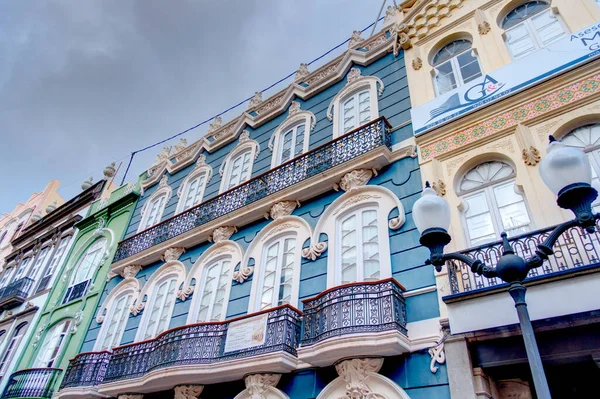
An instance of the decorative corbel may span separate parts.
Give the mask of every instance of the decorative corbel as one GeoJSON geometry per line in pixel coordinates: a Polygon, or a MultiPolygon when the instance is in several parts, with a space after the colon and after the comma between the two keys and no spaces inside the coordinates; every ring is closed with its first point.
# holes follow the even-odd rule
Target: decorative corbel
{"type": "Polygon", "coordinates": [[[237,228],[234,226],[222,226],[217,228],[213,231],[213,232],[209,237],[209,241],[216,243],[227,240],[229,240],[232,235],[236,232],[237,232],[237,228]]]}
{"type": "Polygon", "coordinates": [[[279,381],[281,376],[280,374],[253,374],[245,377],[244,380],[247,392],[249,396],[253,399],[267,399],[268,392],[270,387],[275,387],[279,381]]]}
{"type": "Polygon", "coordinates": [[[323,254],[327,249],[327,243],[325,242],[318,242],[318,243],[302,250],[302,257],[306,259],[309,259],[313,261],[315,260],[323,254]]]}
{"type": "Polygon", "coordinates": [[[243,267],[241,264],[239,270],[233,272],[233,280],[241,284],[249,278],[253,273],[254,267],[250,266],[243,267]]]}
{"type": "Polygon", "coordinates": [[[487,20],[486,21],[486,16],[484,12],[480,9],[476,9],[474,14],[474,18],[477,24],[479,34],[484,35],[490,32],[491,28],[491,27],[487,20]]]}
{"type": "Polygon", "coordinates": [[[198,399],[204,387],[203,385],[182,385],[174,387],[174,399],[198,399]]]}
{"type": "Polygon", "coordinates": [[[121,271],[120,275],[124,278],[133,278],[141,271],[142,267],[141,265],[128,265],[121,271]]]}
{"type": "Polygon", "coordinates": [[[336,370],[338,374],[346,383],[346,393],[345,398],[376,399],[384,399],[385,397],[379,393],[373,392],[371,387],[367,384],[367,380],[370,375],[379,371],[383,364],[383,358],[356,358],[343,361],[335,365],[336,370]]]}
{"type": "Polygon", "coordinates": [[[374,168],[372,169],[357,169],[345,174],[341,179],[339,183],[334,185],[333,189],[338,192],[340,188],[347,192],[366,185],[370,180],[373,176],[377,176],[377,172],[374,168]]]}
{"type": "Polygon", "coordinates": [[[160,259],[165,262],[173,261],[178,260],[181,255],[185,252],[185,248],[183,247],[171,247],[173,248],[168,248],[163,254],[160,259]]]}
{"type": "Polygon", "coordinates": [[[264,214],[265,219],[269,219],[269,217],[275,220],[284,216],[288,216],[298,207],[300,207],[300,201],[291,201],[287,200],[276,203],[271,207],[270,211],[264,214]]]}
{"type": "Polygon", "coordinates": [[[188,299],[190,295],[194,292],[194,288],[195,287],[187,285],[184,289],[179,290],[176,295],[176,297],[182,301],[184,301],[188,299]]]}
{"type": "Polygon", "coordinates": [[[439,367],[435,364],[444,364],[446,359],[445,356],[444,345],[443,341],[428,350],[428,352],[431,357],[430,367],[430,371],[434,374],[438,371],[439,367]]]}

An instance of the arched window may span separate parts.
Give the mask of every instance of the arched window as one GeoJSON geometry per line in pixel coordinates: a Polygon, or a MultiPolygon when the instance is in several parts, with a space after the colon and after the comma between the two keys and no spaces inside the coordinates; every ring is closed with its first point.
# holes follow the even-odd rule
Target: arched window
{"type": "Polygon", "coordinates": [[[249,138],[250,133],[245,130],[240,136],[238,143],[228,156],[224,160],[220,168],[220,173],[222,177],[220,192],[224,192],[236,186],[241,184],[250,179],[254,160],[259,154],[259,143],[249,138]]]}
{"type": "Polygon", "coordinates": [[[481,67],[478,60],[473,51],[471,42],[465,39],[461,39],[450,42],[436,52],[431,64],[434,66],[434,84],[437,95],[443,94],[482,76],[481,67]]]}
{"type": "Polygon", "coordinates": [[[492,161],[479,164],[467,172],[459,182],[458,193],[463,202],[463,220],[468,240],[471,246],[480,245],[500,238],[500,232],[505,231],[509,236],[529,231],[531,227],[531,221],[523,195],[516,191],[515,182],[515,172],[512,166],[500,161],[492,161]]]}
{"type": "Polygon", "coordinates": [[[231,274],[232,266],[230,257],[226,257],[214,261],[207,267],[203,270],[198,293],[198,304],[196,322],[220,321],[224,319],[227,308],[227,295],[229,287],[231,284],[231,274]]]}
{"type": "Polygon", "coordinates": [[[505,42],[513,59],[517,59],[525,56],[551,43],[564,36],[567,30],[557,15],[555,15],[550,7],[549,2],[543,1],[528,1],[514,8],[505,15],[501,22],[501,26],[505,31],[505,42]]]}
{"type": "MultiPolygon", "coordinates": [[[[561,140],[565,145],[581,149],[586,153],[592,167],[592,186],[600,192],[600,123],[595,123],[597,124],[586,125],[573,130],[561,140]]],[[[592,206],[593,206],[595,212],[600,212],[600,199],[596,199],[592,206]]]]}
{"type": "Polygon", "coordinates": [[[371,104],[370,91],[368,90],[363,90],[353,94],[349,97],[342,100],[342,111],[340,114],[340,125],[342,128],[342,135],[368,122],[372,119],[371,109],[370,102],[371,104]]]}
{"type": "Polygon", "coordinates": [[[26,258],[22,260],[19,266],[17,267],[16,272],[14,276],[13,281],[16,281],[26,276],[26,272],[31,261],[31,257],[26,257],[26,258]]]}
{"type": "Polygon", "coordinates": [[[39,271],[43,269],[49,253],[50,251],[50,247],[44,247],[40,252],[34,262],[31,268],[27,274],[27,276],[33,280],[37,279],[39,271]]]}
{"type": "Polygon", "coordinates": [[[101,342],[99,350],[110,350],[114,347],[119,345],[122,337],[129,314],[129,310],[132,304],[133,294],[130,292],[124,292],[115,299],[108,311],[99,342],[101,342]]]}
{"type": "Polygon", "coordinates": [[[64,236],[60,241],[52,257],[44,271],[43,275],[37,288],[35,293],[42,291],[48,287],[54,273],[59,265],[60,265],[67,248],[71,240],[71,236],[64,236]]]}
{"type": "Polygon", "coordinates": [[[160,333],[168,329],[171,316],[176,298],[177,281],[176,277],[171,276],[157,283],[155,288],[151,295],[150,301],[150,305],[145,309],[142,340],[153,338],[160,333]]]}
{"type": "Polygon", "coordinates": [[[183,183],[178,205],[177,212],[181,212],[190,208],[202,202],[204,191],[207,181],[207,174],[202,172],[203,173],[196,173],[183,183]]]}
{"type": "Polygon", "coordinates": [[[259,286],[255,310],[260,310],[285,304],[290,304],[292,301],[293,283],[295,267],[299,267],[298,261],[299,253],[295,236],[286,235],[275,239],[269,242],[265,246],[258,281],[259,286]]]}
{"type": "Polygon", "coordinates": [[[301,104],[294,100],[289,107],[289,114],[274,132],[269,141],[269,148],[273,151],[273,155],[271,165],[272,168],[284,163],[308,151],[310,132],[314,127],[316,123],[316,117],[312,112],[300,110],[301,104]]]}
{"type": "Polygon", "coordinates": [[[167,194],[162,194],[157,196],[150,199],[148,203],[141,221],[139,230],[141,231],[153,226],[158,223],[161,219],[163,211],[167,201],[167,194]]]}
{"type": "Polygon", "coordinates": [[[1,279],[0,280],[0,288],[6,287],[9,284],[16,269],[16,267],[12,266],[14,267],[7,268],[4,272],[1,279]]]}
{"type": "Polygon", "coordinates": [[[10,366],[10,364],[21,341],[27,330],[28,323],[24,322],[17,326],[14,331],[10,340],[7,344],[3,354],[0,359],[0,379],[5,375],[7,370],[10,366]]]}
{"type": "Polygon", "coordinates": [[[70,285],[66,292],[63,302],[64,303],[80,298],[85,294],[93,276],[106,252],[106,246],[107,242],[106,238],[102,237],[93,242],[85,251],[73,269],[73,274],[70,285]]]}
{"type": "Polygon", "coordinates": [[[301,154],[305,151],[305,140],[306,124],[302,123],[292,127],[281,135],[281,144],[278,149],[277,158],[277,164],[282,164],[292,159],[301,154]]]}
{"type": "Polygon", "coordinates": [[[36,359],[34,365],[35,368],[50,368],[54,366],[57,359],[60,355],[67,335],[69,331],[71,323],[71,319],[67,319],[53,325],[48,331],[40,348],[36,359]]]}
{"type": "Polygon", "coordinates": [[[337,266],[336,284],[343,284],[360,281],[378,281],[381,277],[379,254],[378,216],[377,207],[366,207],[357,209],[344,215],[337,220],[338,230],[337,243],[340,256],[337,266]]]}

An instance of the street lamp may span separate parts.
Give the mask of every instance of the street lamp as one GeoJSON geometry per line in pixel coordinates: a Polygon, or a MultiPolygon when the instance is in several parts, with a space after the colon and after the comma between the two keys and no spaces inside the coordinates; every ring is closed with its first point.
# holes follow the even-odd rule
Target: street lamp
{"type": "Polygon", "coordinates": [[[420,243],[430,249],[430,257],[426,263],[433,265],[439,273],[447,260],[458,260],[468,265],[473,273],[489,278],[497,277],[510,284],[508,290],[515,303],[533,379],[535,390],[539,399],[551,399],[550,393],[525,300],[526,287],[521,284],[530,270],[538,267],[553,254],[553,246],[562,233],[574,226],[579,226],[591,234],[594,230],[596,220],[600,215],[593,213],[591,205],[599,194],[591,185],[591,167],[586,155],[580,150],[566,146],[550,136],[550,142],[546,155],[540,164],[540,174],[544,182],[557,196],[557,204],[562,208],[571,210],[575,215],[575,219],[556,226],[543,243],[538,245],[534,255],[526,260],[517,255],[510,245],[505,232],[501,234],[503,246],[503,254],[495,267],[487,266],[480,260],[458,253],[443,254],[444,247],[452,240],[448,232],[450,221],[450,208],[447,202],[436,194],[427,182],[421,197],[413,205],[413,217],[417,228],[421,234],[420,243]]]}

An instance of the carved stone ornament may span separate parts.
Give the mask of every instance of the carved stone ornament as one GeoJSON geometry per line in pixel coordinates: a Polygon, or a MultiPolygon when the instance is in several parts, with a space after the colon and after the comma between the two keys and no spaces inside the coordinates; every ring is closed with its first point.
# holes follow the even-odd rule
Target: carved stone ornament
{"type": "Polygon", "coordinates": [[[142,266],[140,265],[129,265],[125,267],[121,273],[122,278],[134,278],[140,270],[141,272],[142,266]]]}
{"type": "Polygon", "coordinates": [[[490,32],[491,28],[489,23],[486,21],[484,21],[479,24],[478,25],[478,31],[480,35],[484,35],[490,32]]]}
{"type": "Polygon", "coordinates": [[[121,394],[123,395],[118,395],[118,399],[143,399],[144,394],[121,394]]]}
{"type": "Polygon", "coordinates": [[[279,381],[280,377],[280,374],[254,374],[246,376],[244,380],[245,382],[247,392],[251,399],[267,399],[268,387],[275,387],[279,381]]]}
{"type": "Polygon", "coordinates": [[[183,247],[171,247],[173,248],[168,248],[163,254],[161,258],[162,261],[166,262],[178,260],[181,255],[185,252],[185,248],[183,247]]]}
{"type": "Polygon", "coordinates": [[[301,104],[299,102],[295,101],[293,101],[290,106],[289,109],[289,114],[290,116],[295,114],[299,112],[301,108],[301,104]]]}
{"type": "Polygon", "coordinates": [[[358,68],[351,68],[351,69],[347,76],[347,81],[349,84],[354,82],[361,77],[361,70],[358,68]]]}
{"type": "Polygon", "coordinates": [[[204,154],[200,154],[197,159],[196,164],[196,168],[207,165],[206,162],[206,157],[204,154]]]}
{"type": "Polygon", "coordinates": [[[255,94],[253,98],[249,100],[249,107],[247,108],[252,108],[262,103],[263,101],[261,92],[255,92],[255,94]]]}
{"type": "Polygon", "coordinates": [[[154,164],[156,165],[168,160],[170,156],[172,147],[168,146],[170,147],[164,147],[162,151],[157,154],[156,159],[154,164]]]}
{"type": "Polygon", "coordinates": [[[38,329],[34,337],[33,342],[33,347],[36,348],[44,332],[47,329],[48,325],[46,324],[42,324],[38,329]]]}
{"type": "Polygon", "coordinates": [[[187,141],[185,138],[181,138],[179,142],[175,146],[174,152],[177,153],[178,153],[183,150],[187,147],[187,141]]]}
{"type": "Polygon", "coordinates": [[[334,190],[338,191],[340,188],[347,192],[366,185],[372,177],[377,175],[376,169],[357,169],[359,170],[354,170],[344,175],[341,180],[339,184],[334,185],[334,190]]]}
{"type": "Polygon", "coordinates": [[[141,302],[137,302],[132,305],[130,309],[130,313],[134,316],[136,316],[142,312],[145,306],[145,303],[141,301],[141,298],[139,298],[141,302]]]}
{"type": "Polygon", "coordinates": [[[114,177],[116,172],[116,164],[117,163],[113,162],[111,164],[105,167],[103,171],[103,175],[108,179],[110,179],[114,177]]]}
{"type": "Polygon", "coordinates": [[[308,64],[304,63],[301,63],[295,75],[295,81],[299,81],[311,73],[309,71],[308,68],[308,64]]]}
{"type": "Polygon", "coordinates": [[[161,177],[158,188],[163,188],[168,186],[168,176],[165,174],[161,177]]]}
{"type": "Polygon", "coordinates": [[[240,145],[242,143],[244,143],[250,140],[250,132],[246,130],[243,130],[241,134],[240,133],[239,141],[240,145]]]}
{"type": "Polygon", "coordinates": [[[233,280],[241,284],[245,281],[252,275],[254,268],[255,267],[250,266],[244,267],[240,266],[239,270],[233,272],[233,280]]]}
{"type": "Polygon", "coordinates": [[[198,399],[204,387],[203,385],[182,385],[174,387],[174,399],[198,399]]]}
{"type": "Polygon", "coordinates": [[[213,122],[211,122],[208,129],[208,133],[211,133],[217,130],[222,127],[222,119],[220,116],[216,116],[213,122]]]}
{"type": "Polygon", "coordinates": [[[441,180],[436,181],[438,182],[433,182],[432,187],[436,192],[439,197],[444,196],[446,193],[446,187],[445,183],[441,180]]]}
{"type": "Polygon", "coordinates": [[[359,44],[365,41],[365,39],[361,37],[361,31],[355,30],[352,35],[349,41],[348,48],[350,48],[350,49],[355,47],[359,44]]]}
{"type": "Polygon", "coordinates": [[[210,237],[209,236],[209,241],[216,243],[227,240],[236,232],[237,232],[237,228],[234,226],[221,226],[214,230],[210,237]]]}
{"type": "Polygon", "coordinates": [[[446,359],[445,358],[444,344],[443,342],[433,347],[428,350],[430,357],[431,355],[430,371],[435,374],[439,368],[436,363],[440,364],[444,364],[446,359]]]}
{"type": "Polygon", "coordinates": [[[119,275],[119,274],[116,273],[111,271],[112,272],[108,272],[107,276],[107,280],[106,281],[108,282],[113,278],[119,275]]]}
{"type": "Polygon", "coordinates": [[[541,158],[539,151],[533,146],[531,146],[527,149],[523,149],[522,152],[522,158],[525,164],[530,166],[534,166],[538,164],[540,162],[541,158]]]}
{"type": "Polygon", "coordinates": [[[183,289],[178,291],[176,295],[179,300],[183,301],[187,300],[194,290],[194,287],[192,286],[188,286],[183,289]]]}
{"type": "Polygon", "coordinates": [[[93,177],[90,177],[90,178],[83,182],[81,186],[82,191],[84,191],[90,188],[93,184],[93,177]]]}
{"type": "Polygon", "coordinates": [[[297,207],[301,207],[299,201],[282,201],[277,203],[276,203],[271,207],[270,212],[265,214],[265,218],[271,217],[274,221],[281,217],[290,215],[297,207]]]}
{"type": "Polygon", "coordinates": [[[398,13],[398,8],[391,5],[387,7],[383,25],[386,26],[391,23],[395,22],[397,13],[398,13]]]}
{"type": "Polygon", "coordinates": [[[84,315],[83,310],[79,309],[75,314],[73,318],[73,325],[71,329],[71,334],[75,334],[77,331],[79,326],[79,324],[80,326],[84,319],[84,315]]]}
{"type": "Polygon", "coordinates": [[[381,368],[384,360],[380,358],[364,358],[362,359],[349,359],[336,364],[336,370],[338,374],[346,383],[346,395],[340,399],[386,399],[385,396],[371,391],[371,389],[365,382],[369,375],[373,373],[377,373],[381,368]]]}
{"type": "Polygon", "coordinates": [[[325,242],[320,242],[310,247],[302,249],[302,257],[306,259],[309,259],[313,261],[315,260],[323,254],[327,249],[327,243],[325,242]]]}
{"type": "Polygon", "coordinates": [[[93,233],[93,236],[97,237],[98,236],[102,235],[106,222],[104,218],[103,217],[99,217],[97,220],[97,224],[96,228],[93,233]]]}
{"type": "Polygon", "coordinates": [[[412,66],[414,70],[420,70],[423,64],[422,60],[420,57],[416,57],[412,62],[412,66]]]}

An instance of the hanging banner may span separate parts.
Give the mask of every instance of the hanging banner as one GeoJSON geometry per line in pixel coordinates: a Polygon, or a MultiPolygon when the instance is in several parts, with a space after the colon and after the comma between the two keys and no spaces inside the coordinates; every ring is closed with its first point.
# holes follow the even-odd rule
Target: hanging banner
{"type": "Polygon", "coordinates": [[[485,106],[505,98],[534,85],[542,82],[586,62],[596,58],[600,55],[600,22],[596,22],[590,26],[579,31],[568,35],[544,48],[524,57],[438,97],[433,100],[411,110],[412,123],[415,135],[420,135],[445,123],[463,116],[485,106]]]}

